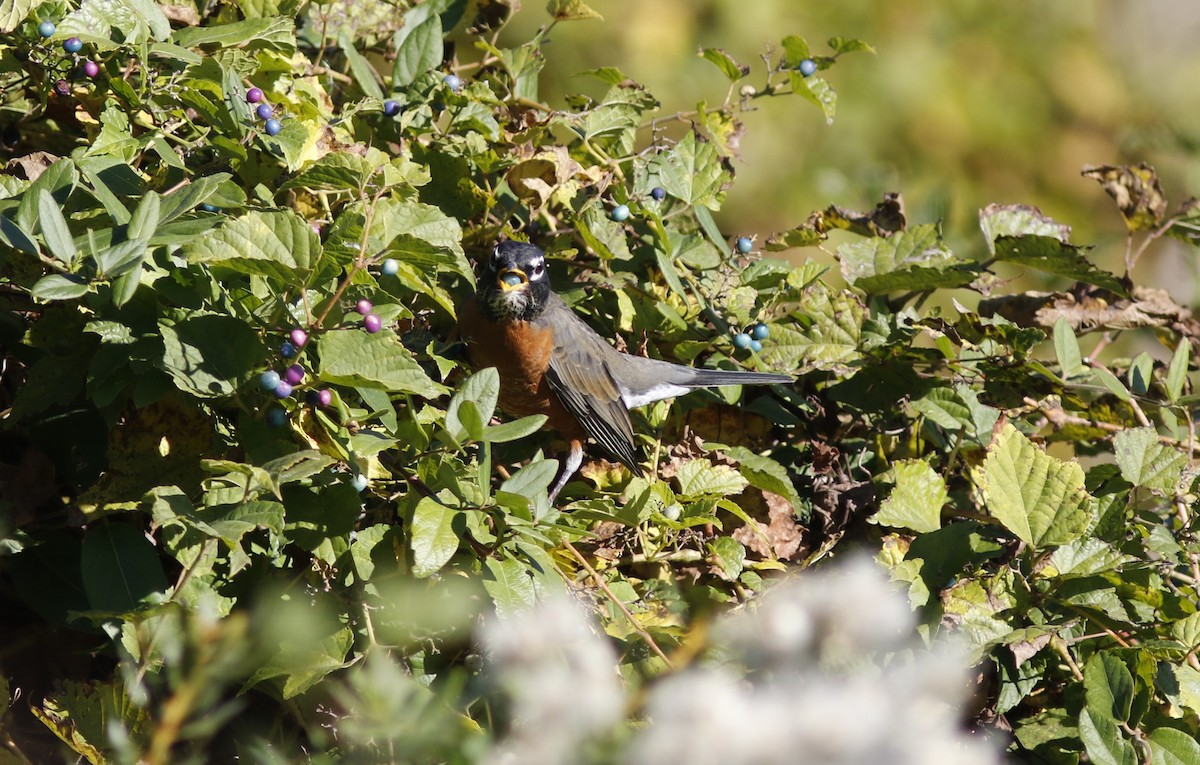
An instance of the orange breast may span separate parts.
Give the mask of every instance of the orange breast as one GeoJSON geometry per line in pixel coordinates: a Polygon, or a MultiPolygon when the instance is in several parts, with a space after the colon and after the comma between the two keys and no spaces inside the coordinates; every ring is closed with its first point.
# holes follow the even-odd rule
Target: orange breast
{"type": "Polygon", "coordinates": [[[536,414],[548,415],[548,425],[569,439],[585,438],[583,427],[563,406],[547,382],[546,377],[554,347],[554,338],[551,330],[520,321],[502,322],[489,321],[480,311],[477,302],[473,296],[459,311],[460,332],[467,345],[471,361],[476,370],[495,366],[500,376],[499,407],[510,416],[520,417],[536,414]]]}

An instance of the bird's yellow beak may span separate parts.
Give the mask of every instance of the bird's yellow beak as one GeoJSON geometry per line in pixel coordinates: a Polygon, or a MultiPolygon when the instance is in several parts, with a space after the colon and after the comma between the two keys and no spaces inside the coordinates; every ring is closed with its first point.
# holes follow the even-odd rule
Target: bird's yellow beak
{"type": "Polygon", "coordinates": [[[515,268],[507,268],[499,273],[498,278],[498,284],[502,291],[509,291],[521,288],[528,283],[528,277],[522,270],[515,268]]]}

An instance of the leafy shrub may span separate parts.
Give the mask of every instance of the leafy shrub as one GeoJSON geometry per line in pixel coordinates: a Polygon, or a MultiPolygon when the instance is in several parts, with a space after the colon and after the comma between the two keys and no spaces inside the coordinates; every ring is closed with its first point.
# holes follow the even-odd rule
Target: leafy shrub
{"type": "MultiPolygon", "coordinates": [[[[731,184],[745,114],[759,98],[798,95],[832,121],[837,101],[826,72],[866,44],[837,38],[822,55],[797,36],[783,37],[756,74],[717,48],[700,51],[728,86],[721,102],[662,116],[652,95],[611,66],[587,72],[586,91],[557,106],[538,100],[541,48],[556,24],[598,15],[578,0],[552,0],[549,25],[526,43],[499,46],[510,4],[430,0],[396,15],[388,4],[307,5],[271,0],[203,9],[133,0],[93,0],[74,7],[53,0],[0,13],[6,146],[23,150],[0,179],[4,363],[3,676],[9,695],[23,699],[2,718],[10,760],[53,761],[47,729],[89,762],[486,761],[515,746],[553,696],[513,678],[523,656],[489,623],[548,632],[547,651],[580,643],[575,737],[545,760],[655,760],[662,740],[613,723],[647,715],[666,729],[688,695],[727,691],[737,662],[759,696],[739,714],[773,701],[771,669],[706,632],[719,610],[754,598],[772,578],[851,548],[867,548],[906,590],[922,636],[959,635],[979,673],[972,727],[1040,761],[1130,761],[1152,755],[1196,763],[1198,636],[1191,370],[1196,322],[1166,294],[1096,268],[1062,225],[1027,207],[986,208],[979,253],[952,253],[933,222],[909,225],[897,195],[865,214],[833,206],[763,240],[721,231],[714,217],[731,184]],[[622,345],[669,359],[797,372],[794,389],[704,392],[647,409],[638,427],[658,474],[649,480],[595,460],[551,508],[545,497],[557,465],[539,417],[495,424],[496,372],[463,370],[453,340],[455,308],[473,286],[470,259],[500,237],[529,238],[546,247],[567,301],[622,345]],[[517,618],[565,588],[598,613],[603,643],[578,622],[517,618]],[[821,257],[798,264],[763,255],[807,246],[833,250],[845,283],[826,278],[821,257]],[[1174,355],[1120,357],[1112,340],[1152,331],[1174,355]],[[1049,274],[1058,292],[1010,292],[1013,267],[1049,274]],[[1085,355],[1079,338],[1102,333],[1085,355]]],[[[1118,202],[1131,231],[1126,270],[1163,235],[1195,241],[1195,203],[1170,212],[1150,167],[1088,168],[1118,202]]],[[[791,681],[819,690],[834,687],[805,663],[791,681]]],[[[920,699],[962,696],[940,682],[912,685],[920,699]]],[[[811,601],[778,617],[796,631],[813,618],[811,601]]],[[[945,732],[950,715],[933,710],[921,720],[945,732]]],[[[837,660],[868,662],[851,640],[837,660]]],[[[910,650],[901,642],[865,646],[885,654],[910,650]]]]}

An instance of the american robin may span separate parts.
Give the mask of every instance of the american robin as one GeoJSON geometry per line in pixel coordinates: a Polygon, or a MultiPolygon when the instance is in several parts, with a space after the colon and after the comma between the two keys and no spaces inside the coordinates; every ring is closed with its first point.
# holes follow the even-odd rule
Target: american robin
{"type": "Polygon", "coordinates": [[[481,275],[475,295],[460,310],[460,330],[475,368],[496,367],[500,378],[499,407],[512,416],[547,415],[547,424],[570,442],[570,453],[549,492],[551,502],[582,463],[584,444],[589,436],[610,456],[626,465],[636,475],[643,476],[628,410],[699,388],[738,384],[768,384],[793,382],[790,375],[694,368],[619,352],[582,320],[551,290],[543,250],[530,244],[508,241],[497,244],[481,275]]]}

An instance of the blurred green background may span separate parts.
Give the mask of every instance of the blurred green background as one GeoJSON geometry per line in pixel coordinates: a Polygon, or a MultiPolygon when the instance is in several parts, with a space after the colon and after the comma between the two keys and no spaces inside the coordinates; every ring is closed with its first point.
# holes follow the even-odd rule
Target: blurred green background
{"type": "MultiPolygon", "coordinates": [[[[1079,176],[1082,165],[1151,162],[1159,171],[1171,208],[1200,190],[1200,87],[1200,4],[1192,0],[1030,0],[935,2],[908,0],[839,3],[786,0],[588,0],[606,20],[562,23],[546,47],[543,98],[559,104],[563,93],[596,88],[574,72],[610,64],[648,87],[668,114],[723,100],[727,83],[715,67],[696,56],[699,46],[719,46],[755,69],[748,82],[762,86],[761,52],[789,33],[804,36],[816,54],[827,52],[825,41],[834,36],[859,38],[873,45],[878,55],[851,53],[824,74],[840,94],[836,120],[828,126],[818,109],[798,98],[758,99],[759,110],[747,115],[737,180],[718,219],[726,232],[764,235],[801,223],[811,211],[832,204],[868,210],[889,190],[903,193],[910,221],[943,221],[948,242],[958,253],[978,255],[983,245],[977,226],[977,210],[991,202],[1032,204],[1074,229],[1074,243],[1097,245],[1096,261],[1119,272],[1125,237],[1124,223],[1098,184],[1079,176]]],[[[1136,269],[1136,281],[1171,288],[1178,300],[1193,302],[1196,271],[1190,249],[1171,243],[1157,247],[1136,269]]],[[[529,0],[506,32],[507,41],[524,40],[549,19],[540,0],[529,0]]]]}

